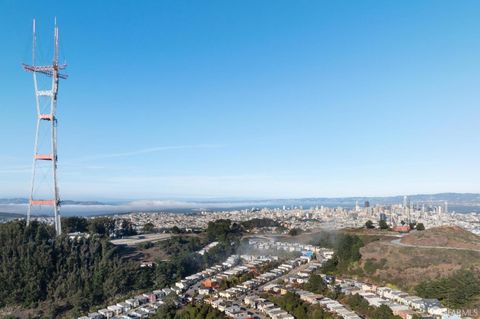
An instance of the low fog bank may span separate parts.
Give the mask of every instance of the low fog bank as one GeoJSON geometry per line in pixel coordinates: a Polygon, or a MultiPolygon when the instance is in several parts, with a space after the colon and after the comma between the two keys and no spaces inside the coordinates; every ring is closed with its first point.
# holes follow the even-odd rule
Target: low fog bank
{"type": "MultiPolygon", "coordinates": [[[[198,202],[166,200],[141,200],[120,204],[65,204],[61,206],[62,215],[67,216],[86,216],[112,214],[119,214],[133,212],[179,212],[187,213],[203,211],[211,211],[237,209],[249,209],[255,207],[268,207],[258,202],[198,202]]],[[[14,203],[10,204],[0,204],[0,212],[22,214],[27,213],[28,205],[24,203],[21,204],[14,203]]],[[[51,210],[47,207],[35,207],[35,215],[48,214],[51,210]]]]}

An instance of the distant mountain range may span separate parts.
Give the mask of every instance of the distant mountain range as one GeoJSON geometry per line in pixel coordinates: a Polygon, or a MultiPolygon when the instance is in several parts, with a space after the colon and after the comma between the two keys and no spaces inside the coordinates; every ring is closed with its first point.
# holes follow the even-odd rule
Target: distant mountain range
{"type": "MultiPolygon", "coordinates": [[[[390,205],[403,203],[404,197],[402,194],[397,196],[375,197],[350,197],[328,198],[312,198],[290,199],[279,199],[271,200],[272,203],[280,203],[310,205],[328,205],[349,206],[354,205],[357,201],[361,206],[367,201],[372,205],[380,204],[381,205],[390,205]]],[[[424,194],[406,195],[409,201],[413,203],[430,204],[438,204],[446,202],[451,205],[480,206],[480,194],[476,193],[440,193],[436,194],[424,194]]]]}
{"type": "MultiPolygon", "coordinates": [[[[376,197],[361,196],[357,197],[343,197],[333,198],[329,197],[284,199],[222,199],[178,200],[142,200],[126,202],[107,203],[98,201],[76,201],[70,200],[62,201],[62,212],[66,215],[88,215],[111,214],[140,211],[146,212],[151,211],[190,212],[205,210],[221,210],[272,207],[302,207],[307,208],[316,206],[337,207],[352,207],[358,202],[362,207],[367,200],[372,205],[390,205],[403,203],[403,195],[398,196],[376,197]]],[[[407,195],[409,202],[416,204],[435,205],[443,205],[448,202],[449,211],[465,212],[480,211],[480,193],[440,193],[438,194],[423,194],[407,195]]],[[[0,211],[12,213],[25,213],[28,202],[27,198],[13,198],[11,199],[0,199],[0,211]]]]}

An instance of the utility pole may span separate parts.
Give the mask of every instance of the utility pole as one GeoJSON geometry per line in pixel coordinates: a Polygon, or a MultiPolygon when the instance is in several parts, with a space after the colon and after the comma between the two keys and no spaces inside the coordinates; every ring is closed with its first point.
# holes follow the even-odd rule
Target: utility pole
{"type": "Polygon", "coordinates": [[[59,71],[66,68],[66,64],[58,64],[59,53],[58,49],[59,33],[55,18],[54,31],[54,49],[52,63],[49,65],[36,65],[35,57],[36,45],[36,26],[34,18],[33,27],[32,65],[22,64],[24,70],[32,73],[33,77],[37,116],[32,171],[31,189],[27,214],[27,225],[29,225],[33,206],[50,206],[53,210],[55,231],[58,237],[61,233],[60,204],[59,192],[57,180],[57,120],[56,116],[58,89],[60,79],[66,79],[68,75],[60,74],[59,71]],[[50,198],[42,199],[37,198],[37,192],[44,191],[39,189],[40,185],[37,174],[37,170],[40,163],[46,161],[51,163],[45,167],[50,171],[52,181],[46,190],[50,189],[50,198]],[[51,85],[45,90],[39,89],[39,82],[37,78],[37,74],[51,78],[51,85]],[[39,142],[46,142],[46,146],[39,142]],[[38,145],[42,144],[43,148],[38,145]]]}

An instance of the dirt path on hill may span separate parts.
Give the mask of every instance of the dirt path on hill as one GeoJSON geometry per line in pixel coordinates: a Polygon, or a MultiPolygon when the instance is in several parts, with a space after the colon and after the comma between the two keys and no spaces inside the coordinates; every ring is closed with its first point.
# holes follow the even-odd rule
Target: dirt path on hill
{"type": "Polygon", "coordinates": [[[445,249],[452,250],[471,251],[480,253],[480,249],[463,248],[459,247],[454,247],[434,246],[422,245],[408,244],[402,243],[401,240],[403,238],[399,238],[391,241],[386,241],[382,242],[383,244],[396,246],[405,247],[417,248],[434,249],[445,249]]]}

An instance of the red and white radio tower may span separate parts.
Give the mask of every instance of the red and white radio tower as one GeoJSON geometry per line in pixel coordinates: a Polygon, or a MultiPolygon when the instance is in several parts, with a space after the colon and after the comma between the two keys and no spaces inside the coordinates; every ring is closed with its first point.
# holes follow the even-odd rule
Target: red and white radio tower
{"type": "Polygon", "coordinates": [[[60,201],[57,180],[57,121],[56,114],[59,79],[66,79],[67,75],[60,74],[59,71],[66,68],[66,64],[58,64],[58,46],[59,34],[55,18],[54,35],[54,48],[52,65],[36,65],[35,57],[36,45],[36,31],[35,20],[33,20],[33,34],[32,65],[22,64],[24,70],[32,73],[34,85],[37,115],[37,120],[33,160],[31,188],[27,218],[27,226],[30,222],[31,216],[33,206],[48,206],[53,209],[55,230],[57,235],[61,235],[60,205],[60,201]],[[45,190],[38,190],[39,186],[38,176],[36,176],[39,164],[45,161],[50,164],[43,168],[48,170],[52,181],[45,190]],[[38,74],[51,78],[51,82],[46,90],[39,89],[39,82],[36,75],[38,74]],[[49,195],[49,198],[40,199],[35,197],[41,192],[46,190],[49,195]],[[47,139],[43,140],[44,134],[41,133],[47,133],[47,139]],[[42,150],[39,145],[43,146],[42,150]]]}

